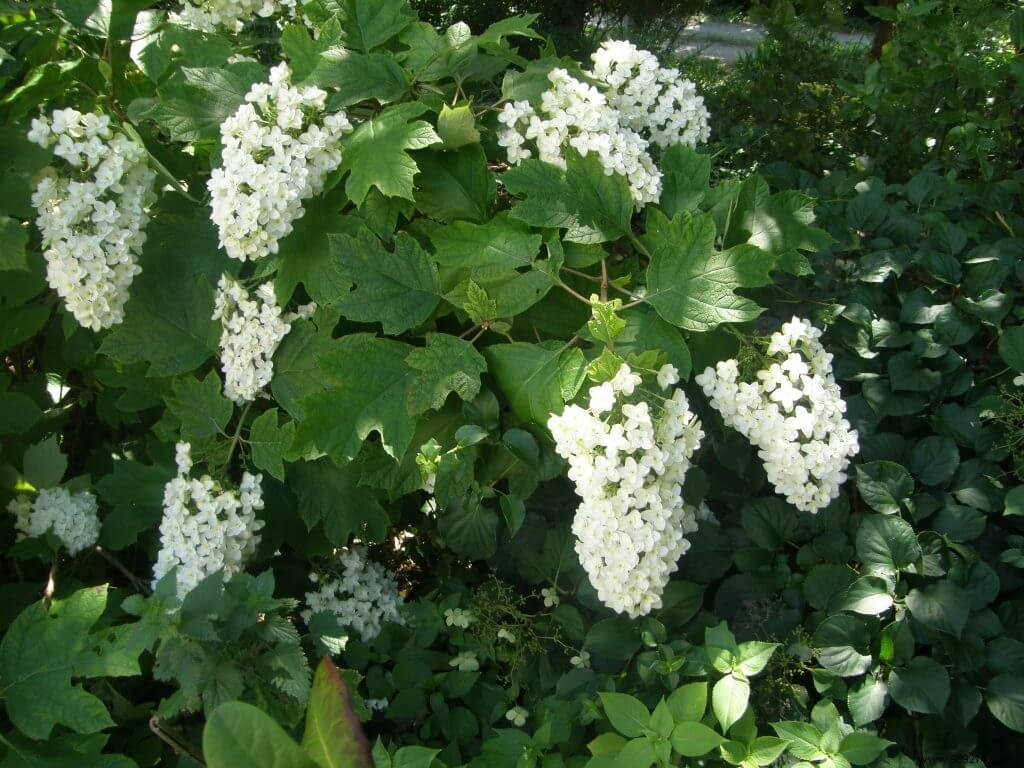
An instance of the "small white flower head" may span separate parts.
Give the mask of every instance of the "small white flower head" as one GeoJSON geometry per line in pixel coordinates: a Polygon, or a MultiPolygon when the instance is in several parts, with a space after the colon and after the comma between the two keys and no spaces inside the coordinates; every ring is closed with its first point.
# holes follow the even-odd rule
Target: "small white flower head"
{"type": "Polygon", "coordinates": [[[560,603],[560,599],[555,588],[553,587],[541,588],[541,595],[543,599],[544,607],[551,608],[558,606],[560,603]]]}
{"type": "Polygon", "coordinates": [[[41,536],[51,531],[71,556],[95,545],[98,540],[101,526],[98,516],[98,506],[95,496],[88,492],[72,494],[64,488],[41,489],[34,501],[23,495],[19,495],[8,504],[7,510],[15,516],[15,526],[18,540],[41,536]]]}
{"type": "Polygon", "coordinates": [[[155,174],[149,169],[147,151],[142,144],[111,128],[109,116],[66,109],[33,121],[28,137],[63,161],[40,180],[31,201],[37,212],[36,224],[40,230],[49,286],[63,299],[67,309],[81,326],[97,331],[122,322],[131,284],[141,270],[137,263],[146,239],[147,209],[156,199],[153,189],[155,174]]]}
{"type": "Polygon", "coordinates": [[[590,668],[590,653],[587,651],[581,651],[577,654],[570,658],[570,664],[575,667],[581,669],[585,669],[590,668]]]}
{"type": "Polygon", "coordinates": [[[511,708],[506,712],[505,717],[514,727],[521,728],[526,724],[528,717],[528,711],[524,707],[516,706],[511,708]]]}
{"type": "Polygon", "coordinates": [[[693,455],[705,436],[681,389],[676,389],[670,398],[650,397],[640,387],[642,379],[624,364],[610,382],[591,389],[588,408],[571,405],[547,422],[559,454],[569,462],[569,476],[581,501],[573,521],[577,555],[604,605],[635,618],[661,607],[661,595],[680,557],[690,547],[685,535],[696,530],[696,510],[682,501],[682,486],[693,455]]]}
{"type": "Polygon", "coordinates": [[[306,608],[301,614],[307,622],[314,614],[323,612],[334,614],[340,626],[350,628],[365,642],[371,642],[378,637],[386,621],[404,625],[404,619],[400,613],[403,603],[395,577],[380,564],[369,559],[364,547],[355,547],[337,553],[338,566],[335,572],[319,575],[317,579],[311,579],[319,588],[306,594],[306,608]]]}
{"type": "Polygon", "coordinates": [[[381,699],[365,699],[364,702],[369,710],[372,712],[382,712],[386,710],[389,705],[389,699],[383,698],[381,699]]]}
{"type": "Polygon", "coordinates": [[[206,474],[198,478],[191,477],[192,463],[188,443],[178,443],[176,450],[177,476],[164,485],[164,512],[160,527],[161,546],[153,572],[153,584],[171,571],[175,570],[178,595],[182,598],[205,578],[220,571],[226,579],[243,569],[246,560],[254,554],[260,541],[259,531],[265,524],[255,518],[255,512],[264,508],[261,485],[262,476],[244,473],[238,490],[223,488],[206,474]]]}
{"type": "Polygon", "coordinates": [[[269,18],[279,15],[289,18],[294,18],[298,0],[183,0],[182,7],[176,12],[169,14],[170,22],[208,33],[223,30],[231,32],[241,32],[246,25],[258,18],[269,18]]]}
{"type": "Polygon", "coordinates": [[[728,426],[738,431],[757,447],[768,478],[778,492],[801,511],[818,512],[838,496],[851,459],[859,450],[858,434],[844,417],[846,406],[832,372],[832,355],[826,352],[820,341],[822,333],[808,321],[794,318],[769,338],[767,354],[770,361],[767,367],[757,372],[755,382],[741,382],[737,360],[727,360],[707,369],[695,379],[728,426]]]}
{"type": "Polygon", "coordinates": [[[666,364],[660,368],[657,374],[657,381],[660,388],[666,390],[678,383],[680,379],[678,371],[672,364],[666,364]]]}
{"type": "Polygon", "coordinates": [[[239,405],[254,400],[262,389],[269,385],[273,376],[273,355],[291,327],[282,317],[271,284],[262,284],[252,297],[240,283],[223,274],[217,288],[213,318],[222,322],[220,344],[225,396],[239,405]]]}
{"type": "Polygon", "coordinates": [[[444,613],[446,626],[460,628],[467,628],[474,622],[474,616],[468,611],[458,608],[453,609],[447,609],[444,613]]]}
{"type": "Polygon", "coordinates": [[[1024,387],[1024,372],[1014,377],[1013,382],[1014,386],[1024,387]]]}
{"type": "Polygon", "coordinates": [[[503,627],[498,630],[497,634],[497,638],[505,641],[511,644],[515,644],[517,641],[515,634],[503,627]]]}
{"type": "Polygon", "coordinates": [[[471,651],[463,651],[449,661],[449,666],[464,672],[474,672],[479,670],[479,662],[475,652],[471,651]]]}
{"type": "Polygon", "coordinates": [[[291,72],[285,63],[271,69],[269,82],[255,84],[247,95],[245,103],[221,125],[222,166],[213,170],[207,186],[212,196],[211,217],[219,230],[220,244],[231,257],[244,261],[259,259],[278,251],[279,240],[292,232],[294,222],[304,214],[302,202],[322,191],[326,177],[341,164],[340,140],[352,127],[343,112],[325,114],[326,92],[313,86],[291,86],[291,72]]]}

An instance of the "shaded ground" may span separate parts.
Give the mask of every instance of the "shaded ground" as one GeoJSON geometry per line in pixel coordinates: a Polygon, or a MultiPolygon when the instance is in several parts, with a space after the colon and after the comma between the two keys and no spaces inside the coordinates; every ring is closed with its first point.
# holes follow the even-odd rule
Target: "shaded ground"
{"type": "MultiPolygon", "coordinates": [[[[726,62],[738,60],[742,55],[752,53],[766,33],[764,27],[755,24],[706,21],[696,21],[687,26],[678,50],[683,55],[697,55],[726,62]]],[[[870,35],[860,33],[833,32],[833,39],[841,45],[862,46],[870,46],[870,35]]]]}

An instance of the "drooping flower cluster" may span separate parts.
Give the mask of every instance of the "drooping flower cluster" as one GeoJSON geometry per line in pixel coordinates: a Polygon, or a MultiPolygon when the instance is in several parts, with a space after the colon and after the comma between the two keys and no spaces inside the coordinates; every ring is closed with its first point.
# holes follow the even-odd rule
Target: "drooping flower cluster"
{"type": "Polygon", "coordinates": [[[254,516],[264,505],[261,486],[262,476],[244,472],[238,491],[222,488],[208,475],[197,478],[191,477],[192,463],[189,443],[177,443],[176,459],[178,474],[165,485],[163,502],[164,512],[160,527],[161,546],[153,572],[154,584],[172,570],[176,570],[177,592],[182,598],[206,577],[222,570],[226,579],[243,569],[246,559],[256,552],[260,539],[258,533],[265,524],[254,516]]]}
{"type": "Polygon", "coordinates": [[[291,327],[282,316],[281,310],[276,303],[272,284],[266,283],[257,288],[255,298],[238,282],[227,275],[223,275],[218,285],[213,319],[222,321],[222,331],[220,339],[221,364],[224,375],[224,396],[239,404],[254,400],[260,391],[271,382],[273,374],[273,355],[291,327]]]}
{"type": "Polygon", "coordinates": [[[219,28],[234,32],[240,32],[246,23],[255,17],[268,18],[278,15],[295,16],[296,0],[186,0],[180,10],[170,14],[171,21],[180,25],[206,32],[214,32],[219,28]]]}
{"type": "Polygon", "coordinates": [[[592,55],[593,67],[591,76],[606,84],[605,94],[609,105],[618,110],[623,123],[661,148],[679,144],[694,147],[710,138],[709,114],[693,82],[681,78],[678,69],[663,68],[651,52],[639,49],[629,41],[607,41],[592,55]]]}
{"type": "Polygon", "coordinates": [[[363,547],[354,547],[340,553],[338,557],[341,567],[340,573],[329,579],[316,572],[310,574],[311,581],[320,586],[314,591],[306,593],[306,609],[301,615],[308,621],[313,614],[324,612],[334,614],[341,626],[351,628],[365,643],[374,640],[380,633],[384,622],[389,621],[404,625],[400,610],[403,604],[395,578],[380,564],[370,560],[363,547]]]}
{"type": "Polygon", "coordinates": [[[552,86],[542,94],[538,107],[524,100],[507,103],[498,118],[504,127],[499,133],[498,144],[506,148],[509,162],[515,164],[534,156],[531,141],[540,160],[565,168],[564,151],[570,146],[584,156],[594,152],[607,173],[625,176],[638,206],[658,200],[661,192],[661,174],[649,151],[651,142],[662,148],[681,143],[693,146],[709,138],[708,115],[693,83],[680,78],[678,71],[661,68],[653,54],[637,49],[629,43],[613,41],[605,44],[593,57],[594,71],[584,74],[600,83],[599,87],[584,82],[560,68],[553,69],[548,76],[552,86]]]}
{"type": "Polygon", "coordinates": [[[678,389],[667,399],[657,396],[646,400],[638,390],[642,379],[624,364],[612,380],[590,389],[587,408],[571,405],[548,421],[559,454],[569,461],[569,476],[582,500],[573,522],[578,557],[603,603],[634,618],[661,606],[661,595],[680,557],[690,547],[685,535],[696,530],[695,510],[682,502],[682,486],[692,458],[704,435],[699,421],[693,416],[684,392],[678,389]]]}
{"type": "Polygon", "coordinates": [[[212,220],[219,227],[220,244],[231,257],[241,260],[258,259],[277,252],[279,240],[292,232],[294,222],[303,215],[302,201],[322,191],[325,177],[341,163],[340,138],[352,128],[344,113],[339,112],[323,116],[327,92],[312,86],[293,87],[290,83],[291,72],[285,63],[271,69],[269,82],[254,85],[247,95],[245,103],[221,125],[223,167],[214,169],[208,184],[212,197],[212,220]]]}
{"type": "Polygon", "coordinates": [[[18,539],[40,536],[51,530],[71,556],[96,544],[100,533],[100,522],[97,514],[98,508],[95,496],[90,492],[70,493],[66,488],[59,488],[41,489],[33,501],[24,495],[19,495],[8,504],[7,510],[15,516],[15,527],[18,539]]]}
{"type": "Polygon", "coordinates": [[[696,380],[726,424],[747,437],[758,449],[768,478],[779,493],[800,510],[815,512],[823,508],[839,495],[839,488],[847,480],[846,469],[859,448],[857,433],[844,417],[846,406],[832,372],[832,355],[826,352],[819,339],[823,333],[809,322],[795,317],[770,337],[767,354],[771,364],[756,373],[756,382],[741,381],[737,360],[720,361],[715,368],[707,368],[696,380]]]}
{"type": "Polygon", "coordinates": [[[147,208],[156,199],[152,188],[156,176],[148,167],[146,150],[140,143],[113,129],[108,116],[81,112],[70,108],[54,111],[51,118],[34,119],[27,137],[65,161],[65,165],[40,179],[32,200],[42,238],[48,283],[64,301],[68,310],[82,326],[97,331],[122,322],[131,283],[141,270],[136,261],[146,240],[147,208]]]}

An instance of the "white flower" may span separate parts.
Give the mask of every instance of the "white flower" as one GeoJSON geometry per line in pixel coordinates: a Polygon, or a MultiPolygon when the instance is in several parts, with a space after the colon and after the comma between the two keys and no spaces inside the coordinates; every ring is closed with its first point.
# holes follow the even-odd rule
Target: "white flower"
{"type": "Polygon", "coordinates": [[[661,389],[667,389],[679,382],[680,379],[678,371],[672,364],[666,364],[660,368],[657,374],[657,380],[658,384],[661,389]]]}
{"type": "Polygon", "coordinates": [[[449,661],[449,666],[465,672],[466,671],[474,672],[479,670],[479,663],[475,652],[471,651],[463,651],[449,661]]]}
{"type": "Polygon", "coordinates": [[[51,530],[72,557],[83,550],[96,544],[100,533],[100,522],[98,518],[98,506],[95,496],[88,492],[72,494],[64,488],[40,489],[34,501],[23,495],[19,495],[8,504],[7,510],[15,516],[15,528],[19,539],[41,536],[51,530]]]}
{"type": "Polygon", "coordinates": [[[225,378],[224,395],[238,404],[254,400],[261,390],[269,384],[273,375],[273,354],[290,329],[290,325],[284,321],[270,284],[263,284],[256,290],[256,297],[252,298],[242,285],[227,275],[223,275],[218,285],[213,319],[222,321],[222,331],[220,339],[221,363],[225,378]]]}
{"type": "Polygon", "coordinates": [[[1024,387],[1024,372],[1016,376],[1013,380],[1013,385],[1024,387]]]}
{"type": "Polygon", "coordinates": [[[179,11],[170,13],[170,20],[174,23],[204,32],[214,32],[221,28],[233,32],[240,32],[246,23],[256,18],[269,18],[282,13],[288,18],[295,17],[296,0],[185,0],[179,11]]]}
{"type": "Polygon", "coordinates": [[[589,408],[571,405],[548,422],[558,453],[569,462],[569,476],[582,500],[573,521],[577,555],[604,605],[635,618],[660,607],[662,592],[689,544],[684,535],[696,529],[695,510],[682,502],[682,485],[694,453],[703,438],[700,422],[693,416],[683,390],[676,389],[671,398],[649,403],[645,400],[629,402],[642,380],[624,364],[608,384],[613,398],[610,408],[602,388],[592,388],[589,408]],[[660,414],[652,415],[652,405],[660,414]]]}
{"type": "Polygon", "coordinates": [[[516,727],[523,727],[527,720],[529,712],[521,706],[516,706],[509,709],[504,717],[516,727]]]}
{"type": "Polygon", "coordinates": [[[243,261],[259,259],[277,251],[279,240],[292,232],[294,222],[303,215],[302,201],[322,191],[325,178],[341,164],[340,139],[352,127],[343,112],[324,115],[327,92],[312,86],[291,87],[290,70],[285,63],[271,69],[269,82],[255,84],[247,95],[245,103],[221,125],[222,167],[213,170],[208,185],[212,198],[211,218],[218,227],[221,245],[230,256],[243,261]]]}
{"type": "Polygon", "coordinates": [[[380,699],[365,699],[364,703],[371,712],[381,712],[386,710],[389,704],[388,699],[384,698],[380,699]]]}
{"type": "Polygon", "coordinates": [[[858,434],[844,417],[846,406],[832,372],[831,357],[820,343],[821,331],[807,321],[794,317],[769,339],[767,353],[772,362],[756,375],[756,383],[740,382],[737,360],[729,360],[707,369],[695,379],[728,426],[737,430],[757,446],[769,480],[788,502],[804,511],[817,512],[837,497],[851,459],[859,450],[858,434]]]}
{"type": "Polygon", "coordinates": [[[164,512],[160,527],[161,547],[153,571],[153,584],[175,569],[178,595],[183,598],[204,578],[220,571],[228,578],[243,569],[245,561],[255,553],[260,540],[258,532],[265,524],[254,516],[264,506],[261,487],[262,476],[243,473],[239,490],[223,489],[207,475],[197,478],[190,477],[192,465],[188,443],[178,443],[176,454],[178,475],[164,486],[164,512]]]}
{"type": "Polygon", "coordinates": [[[370,560],[363,547],[354,547],[338,553],[338,560],[341,566],[339,573],[330,578],[323,575],[311,580],[320,587],[316,590],[306,593],[306,609],[300,614],[308,621],[314,614],[324,612],[334,614],[339,624],[356,632],[364,642],[371,642],[379,635],[385,622],[405,624],[400,612],[403,602],[398,593],[397,581],[381,564],[370,560]]]}
{"type": "Polygon", "coordinates": [[[543,600],[544,606],[549,608],[558,606],[561,601],[554,586],[549,588],[542,588],[541,593],[543,600]]]}
{"type": "Polygon", "coordinates": [[[456,608],[457,609],[447,609],[444,614],[446,625],[450,627],[463,628],[468,628],[474,620],[474,616],[468,611],[456,608]]]}
{"type": "Polygon", "coordinates": [[[515,644],[517,640],[515,635],[510,631],[505,628],[500,628],[497,633],[497,638],[504,640],[511,644],[515,644]]]}
{"type": "Polygon", "coordinates": [[[590,668],[590,655],[588,651],[582,651],[570,658],[570,664],[576,668],[585,669],[590,668]]]}
{"type": "Polygon", "coordinates": [[[52,151],[65,162],[40,180],[32,197],[47,267],[47,282],[64,301],[68,310],[82,326],[96,331],[121,323],[132,282],[141,269],[136,262],[146,240],[147,209],[156,199],[152,189],[155,175],[147,165],[147,152],[141,144],[112,129],[108,116],[67,109],[54,111],[49,122],[45,117],[33,121],[29,139],[52,151]]]}

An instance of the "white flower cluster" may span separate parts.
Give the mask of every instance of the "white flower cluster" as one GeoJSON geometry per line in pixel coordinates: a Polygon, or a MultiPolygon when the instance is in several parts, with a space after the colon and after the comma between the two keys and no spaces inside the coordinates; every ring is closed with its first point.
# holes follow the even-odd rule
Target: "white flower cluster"
{"type": "Polygon", "coordinates": [[[449,666],[463,672],[474,672],[479,670],[480,666],[476,653],[473,651],[462,651],[449,661],[449,666]]]}
{"type": "Polygon", "coordinates": [[[246,559],[256,552],[260,539],[258,532],[265,524],[254,516],[264,505],[261,486],[262,476],[244,473],[238,491],[222,489],[207,474],[197,479],[190,476],[192,468],[189,443],[177,443],[176,457],[178,476],[166,483],[163,502],[164,512],[160,527],[161,547],[153,572],[153,584],[175,568],[178,596],[183,597],[205,578],[221,570],[227,579],[241,570],[246,559]]]}
{"type": "Polygon", "coordinates": [[[681,144],[692,147],[707,141],[710,137],[709,114],[693,82],[682,78],[677,69],[662,68],[652,52],[640,49],[627,41],[606,41],[591,57],[593,62],[592,77],[606,84],[605,94],[609,105],[619,111],[622,122],[661,148],[681,144]]]}
{"type": "Polygon", "coordinates": [[[564,150],[568,145],[585,157],[592,152],[597,155],[606,173],[625,176],[638,206],[659,200],[661,190],[661,174],[650,153],[651,142],[662,148],[681,143],[693,146],[709,138],[707,110],[693,83],[682,79],[676,70],[661,68],[653,54],[640,50],[626,42],[611,41],[593,55],[594,71],[584,74],[601,84],[600,88],[581,81],[559,67],[548,74],[551,87],[543,93],[538,108],[524,100],[507,103],[497,120],[505,127],[499,131],[498,144],[506,148],[509,163],[516,164],[534,155],[527,142],[532,142],[540,160],[565,168],[564,150]]]}
{"type": "Polygon", "coordinates": [[[24,495],[18,496],[8,504],[7,510],[15,516],[15,527],[18,539],[40,536],[51,530],[71,556],[96,544],[100,533],[100,522],[97,514],[98,508],[95,496],[88,492],[72,494],[64,488],[40,489],[34,502],[24,495]]]}
{"type": "Polygon", "coordinates": [[[684,392],[678,389],[667,400],[657,396],[654,407],[662,411],[659,415],[652,414],[652,405],[636,393],[642,379],[624,364],[612,380],[590,389],[588,408],[571,405],[548,421],[559,454],[569,461],[569,476],[582,500],[573,522],[578,557],[604,605],[635,618],[661,606],[661,595],[680,557],[690,546],[684,535],[696,530],[695,510],[682,502],[682,483],[704,435],[699,421],[693,416],[684,392]]]}
{"type": "Polygon", "coordinates": [[[254,400],[261,390],[270,383],[273,375],[273,355],[291,327],[285,320],[276,302],[272,285],[267,282],[258,288],[254,299],[239,282],[224,274],[218,284],[213,319],[222,321],[222,331],[220,339],[221,364],[224,375],[224,396],[239,404],[254,400]]]}
{"type": "Polygon", "coordinates": [[[819,340],[823,333],[809,322],[795,317],[770,338],[766,354],[774,362],[757,373],[757,382],[741,382],[737,360],[720,361],[715,368],[708,368],[695,379],[726,424],[741,433],[757,447],[769,480],[780,494],[800,510],[815,512],[826,506],[839,495],[839,488],[847,479],[846,470],[851,459],[859,451],[858,436],[844,417],[846,406],[832,372],[832,355],[827,353],[819,340]]]}
{"type": "Polygon", "coordinates": [[[213,32],[220,28],[235,32],[241,31],[246,23],[255,17],[268,18],[281,14],[294,16],[296,8],[296,0],[186,0],[180,10],[170,14],[170,20],[174,23],[204,32],[213,32]]]}
{"type": "Polygon", "coordinates": [[[221,125],[223,167],[214,169],[208,184],[212,197],[212,220],[219,227],[220,244],[231,257],[241,260],[258,259],[277,252],[279,240],[292,232],[294,221],[303,215],[302,201],[320,192],[327,175],[341,163],[340,138],[352,128],[344,112],[329,114],[319,121],[325,108],[326,91],[312,86],[291,87],[291,72],[285,63],[271,69],[269,82],[254,85],[247,95],[245,103],[221,125]]]}
{"type": "Polygon", "coordinates": [[[136,261],[146,240],[147,208],[156,199],[152,188],[156,176],[147,166],[147,152],[141,144],[112,129],[109,116],[66,109],[53,111],[52,118],[34,119],[27,137],[66,162],[68,168],[42,177],[32,198],[42,239],[48,283],[65,302],[68,310],[82,326],[97,331],[122,322],[130,285],[141,270],[136,261]]]}
{"type": "Polygon", "coordinates": [[[461,628],[466,629],[472,624],[475,618],[470,611],[458,608],[453,609],[447,609],[444,613],[445,624],[450,627],[461,628]]]}
{"type": "Polygon", "coordinates": [[[510,722],[513,726],[521,728],[526,724],[529,714],[528,710],[521,706],[514,706],[505,712],[505,719],[510,722]]]}
{"type": "Polygon", "coordinates": [[[310,578],[313,583],[321,585],[316,591],[305,593],[307,609],[300,614],[308,621],[314,614],[324,612],[334,614],[341,626],[352,628],[365,643],[374,640],[380,633],[384,622],[389,621],[399,624],[405,623],[399,611],[403,605],[395,578],[380,564],[370,560],[363,547],[354,547],[339,554],[338,558],[342,567],[340,575],[336,578],[325,580],[320,574],[311,573],[310,578]]]}

